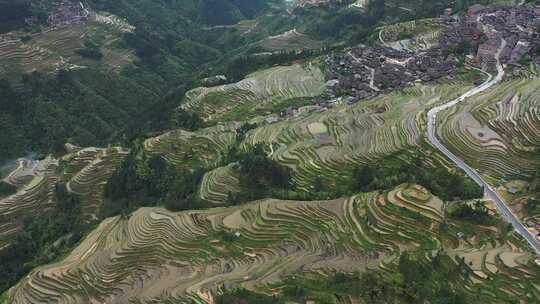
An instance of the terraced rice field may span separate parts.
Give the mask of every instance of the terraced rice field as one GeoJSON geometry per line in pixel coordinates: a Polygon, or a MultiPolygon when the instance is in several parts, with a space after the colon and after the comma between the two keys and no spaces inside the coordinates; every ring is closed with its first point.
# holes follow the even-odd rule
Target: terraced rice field
{"type": "MultiPolygon", "coordinates": [[[[430,251],[440,249],[443,244],[459,242],[457,238],[439,228],[444,218],[441,202],[420,186],[403,185],[388,193],[369,193],[331,201],[301,202],[270,200],[258,201],[239,207],[172,213],[159,208],[142,208],[129,217],[118,217],[107,219],[82,242],[70,255],[60,262],[38,268],[8,292],[12,303],[170,303],[190,299],[197,303],[212,303],[213,294],[240,285],[250,289],[260,289],[277,282],[291,273],[335,270],[346,271],[361,270],[367,267],[388,267],[401,251],[420,247],[430,251]]],[[[494,270],[462,282],[467,290],[482,288],[485,292],[504,293],[511,299],[533,299],[538,290],[527,291],[531,282],[537,282],[539,278],[527,270],[532,256],[510,243],[496,245],[496,250],[485,249],[489,256],[482,264],[494,270]],[[498,283],[509,283],[504,291],[485,287],[492,283],[492,277],[498,283]]],[[[462,254],[473,247],[467,243],[452,248],[462,254]]]]}
{"type": "Polygon", "coordinates": [[[27,158],[23,158],[15,161],[5,170],[4,175],[3,181],[16,187],[22,187],[31,180],[34,176],[34,172],[36,168],[39,164],[39,161],[27,158]]]}
{"type": "Polygon", "coordinates": [[[504,82],[485,93],[477,96],[441,114],[439,131],[445,144],[456,154],[470,164],[488,179],[495,183],[502,177],[511,178],[528,178],[540,165],[539,160],[534,157],[534,153],[540,145],[540,78],[521,79],[504,82]]]}
{"type": "Polygon", "coordinates": [[[235,194],[240,191],[240,186],[238,177],[238,173],[235,168],[238,164],[233,163],[226,166],[217,168],[205,174],[202,180],[199,191],[199,197],[203,200],[215,204],[223,204],[227,202],[229,193],[235,194]]]}
{"type": "Polygon", "coordinates": [[[21,229],[25,218],[31,216],[38,216],[54,205],[55,201],[55,188],[58,177],[56,171],[59,162],[51,158],[47,158],[39,163],[33,170],[32,174],[26,182],[18,185],[18,191],[13,195],[0,199],[0,250],[8,245],[9,236],[21,229]]]}
{"type": "Polygon", "coordinates": [[[355,164],[368,164],[401,151],[412,150],[422,152],[421,144],[423,143],[426,126],[425,111],[439,102],[443,102],[468,88],[462,83],[457,85],[417,86],[349,106],[339,106],[329,110],[299,117],[260,127],[249,132],[241,146],[245,148],[258,144],[266,145],[273,151],[272,158],[294,170],[293,180],[299,188],[310,192],[317,177],[324,177],[330,182],[339,181],[344,173],[344,168],[350,168],[355,164]]]}
{"type": "Polygon", "coordinates": [[[441,34],[445,27],[444,23],[439,19],[420,19],[386,26],[379,28],[379,37],[385,45],[399,50],[418,51],[426,50],[437,46],[441,34]]]}
{"type": "MultiPolygon", "coordinates": [[[[30,71],[33,67],[33,65],[44,61],[51,56],[50,51],[41,47],[22,43],[19,39],[8,40],[0,41],[0,60],[2,67],[0,70],[0,74],[6,74],[14,72],[17,69],[21,69],[24,71],[30,71]]],[[[57,61],[52,61],[47,65],[53,65],[57,61]]]]}
{"type": "Polygon", "coordinates": [[[113,43],[121,38],[122,33],[129,31],[127,25],[115,23],[113,21],[99,19],[102,21],[91,21],[80,24],[76,24],[31,35],[31,41],[23,42],[15,35],[12,39],[0,40],[0,74],[8,75],[16,73],[37,71],[44,72],[53,72],[59,69],[72,69],[83,68],[87,65],[102,64],[113,69],[117,69],[131,63],[135,58],[134,51],[127,49],[114,48],[113,43]],[[84,59],[74,52],[83,47],[85,40],[91,40],[102,46],[103,59],[99,62],[84,59]]]}
{"type": "MultiPolygon", "coordinates": [[[[468,85],[458,77],[454,83],[425,86],[419,85],[350,106],[343,105],[324,111],[310,113],[269,125],[264,125],[248,132],[240,148],[244,150],[257,144],[264,144],[274,160],[293,169],[293,181],[300,190],[312,191],[317,178],[322,178],[325,183],[339,184],[347,176],[347,168],[352,168],[356,164],[370,164],[394,154],[409,151],[429,154],[430,159],[436,159],[451,167],[440,154],[428,151],[425,140],[426,124],[425,112],[435,105],[451,99],[468,89],[468,85]]],[[[439,132],[447,145],[495,184],[501,177],[512,178],[527,178],[539,164],[533,155],[540,143],[540,118],[538,104],[538,88],[540,80],[535,78],[508,81],[442,114],[439,132]]],[[[234,144],[234,128],[218,127],[195,132],[175,131],[147,141],[147,150],[162,155],[172,163],[183,166],[199,164],[211,169],[216,167],[230,146],[234,144]],[[199,159],[192,155],[203,155],[199,159]]],[[[237,181],[229,166],[207,173],[200,188],[200,197],[209,202],[220,203],[225,202],[228,192],[236,191],[237,181]]]]}
{"type": "MultiPolygon", "coordinates": [[[[331,182],[339,182],[344,176],[344,168],[351,168],[355,164],[367,164],[392,154],[406,150],[421,150],[425,131],[425,112],[438,102],[442,102],[467,88],[461,82],[455,85],[419,86],[357,104],[351,107],[343,105],[323,112],[311,113],[273,124],[265,125],[248,132],[245,139],[240,145],[243,150],[260,143],[268,147],[272,152],[272,158],[294,170],[293,179],[297,187],[306,191],[311,191],[316,178],[322,177],[331,182]]],[[[212,169],[219,164],[231,146],[235,144],[236,134],[234,125],[229,126],[219,126],[192,132],[176,130],[145,141],[145,150],[152,154],[161,155],[170,163],[183,168],[192,168],[197,165],[212,169]]],[[[221,203],[225,201],[229,191],[234,193],[237,189],[237,178],[232,174],[229,166],[207,173],[200,187],[200,197],[208,202],[221,203]]]]}
{"type": "Polygon", "coordinates": [[[76,195],[80,198],[82,206],[82,213],[90,219],[96,219],[104,200],[104,192],[107,181],[117,168],[129,151],[117,147],[103,149],[95,148],[86,148],[69,154],[63,157],[64,169],[62,173],[62,178],[67,182],[66,185],[68,191],[76,195]]]}
{"type": "Polygon", "coordinates": [[[246,119],[255,114],[256,109],[271,103],[302,97],[314,97],[323,93],[325,89],[325,82],[323,73],[319,68],[313,65],[304,66],[296,64],[296,65],[275,67],[248,75],[245,79],[237,83],[208,88],[200,87],[187,92],[181,108],[197,113],[204,119],[208,121],[215,120],[222,120],[246,119]]]}
{"type": "Polygon", "coordinates": [[[82,212],[85,219],[91,221],[96,219],[104,200],[104,188],[108,179],[128,152],[118,147],[105,149],[93,148],[77,149],[59,160],[49,157],[32,165],[31,168],[19,167],[20,174],[13,174],[7,177],[18,186],[18,192],[0,200],[0,250],[8,244],[9,236],[21,229],[25,218],[38,217],[56,204],[56,187],[59,182],[65,183],[68,191],[80,197],[82,212]],[[21,175],[25,178],[16,178],[21,175]]]}
{"type": "Polygon", "coordinates": [[[99,12],[91,15],[91,20],[95,22],[105,24],[110,27],[112,27],[118,31],[125,33],[130,33],[134,31],[135,27],[130,24],[124,19],[114,15],[107,12],[99,12]]]}
{"type": "Polygon", "coordinates": [[[236,142],[236,128],[240,125],[232,123],[227,125],[220,125],[191,132],[183,130],[176,130],[168,132],[157,137],[147,139],[144,143],[144,148],[148,153],[162,156],[171,164],[180,168],[191,169],[195,167],[200,166],[207,168],[215,166],[228,151],[231,146],[236,142]]]}
{"type": "Polygon", "coordinates": [[[315,40],[311,38],[305,34],[299,32],[295,29],[294,29],[278,35],[268,37],[257,44],[266,49],[272,51],[290,51],[306,49],[317,49],[322,47],[323,43],[315,40]]]}

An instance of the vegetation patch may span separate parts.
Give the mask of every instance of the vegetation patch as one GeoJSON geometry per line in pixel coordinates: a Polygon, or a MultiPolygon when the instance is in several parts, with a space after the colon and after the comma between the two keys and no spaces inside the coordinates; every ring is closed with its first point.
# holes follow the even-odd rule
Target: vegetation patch
{"type": "Polygon", "coordinates": [[[103,58],[103,54],[100,50],[98,45],[91,41],[86,41],[84,44],[84,48],[77,50],[76,53],[83,57],[88,59],[99,60],[103,58]]]}
{"type": "Polygon", "coordinates": [[[0,197],[3,197],[11,195],[15,193],[16,193],[17,189],[16,187],[3,181],[0,181],[0,197]]]}
{"type": "Polygon", "coordinates": [[[103,218],[120,214],[128,214],[142,206],[155,206],[159,204],[166,206],[169,210],[184,210],[200,208],[197,190],[203,176],[204,172],[201,168],[194,168],[193,171],[187,170],[179,170],[172,166],[160,156],[149,156],[142,151],[135,147],[125,159],[120,166],[109,179],[105,191],[105,202],[102,214],[103,218]]]}
{"type": "Polygon", "coordinates": [[[238,165],[240,191],[237,193],[231,193],[227,200],[231,203],[236,204],[240,202],[245,202],[268,197],[284,197],[286,192],[292,188],[290,180],[291,173],[290,169],[268,158],[266,153],[262,145],[257,145],[249,151],[229,156],[238,161],[238,165]]]}
{"type": "Polygon", "coordinates": [[[217,298],[216,303],[230,304],[243,303],[338,303],[343,299],[353,299],[368,303],[421,303],[426,300],[435,303],[461,304],[474,303],[481,298],[463,290],[463,281],[468,279],[470,270],[461,260],[455,260],[446,254],[439,251],[428,261],[412,253],[404,252],[400,257],[397,265],[390,265],[390,269],[380,270],[370,270],[360,273],[347,273],[339,272],[326,275],[314,274],[301,274],[290,276],[278,285],[280,289],[279,295],[270,296],[242,289],[237,289],[224,293],[217,298]]]}
{"type": "Polygon", "coordinates": [[[455,219],[486,226],[497,224],[497,220],[489,212],[484,203],[480,201],[476,201],[472,206],[468,204],[461,204],[457,207],[452,209],[449,213],[451,217],[455,219]]]}
{"type": "Polygon", "coordinates": [[[0,251],[0,257],[2,261],[0,264],[0,273],[3,279],[0,282],[0,294],[12,286],[32,269],[45,263],[49,263],[59,258],[66,253],[70,251],[73,247],[91,227],[84,226],[80,216],[80,200],[75,196],[68,193],[64,185],[58,184],[56,187],[56,195],[57,201],[55,207],[36,218],[28,218],[25,222],[23,228],[14,235],[10,237],[10,244],[8,248],[0,251]]]}
{"type": "Polygon", "coordinates": [[[464,200],[478,198],[483,195],[483,189],[467,177],[449,172],[446,168],[425,166],[426,162],[417,156],[413,156],[413,158],[405,162],[401,161],[395,157],[388,157],[372,166],[361,166],[353,170],[353,189],[357,191],[372,191],[378,189],[390,189],[404,182],[421,184],[426,187],[434,194],[445,200],[464,200]]]}

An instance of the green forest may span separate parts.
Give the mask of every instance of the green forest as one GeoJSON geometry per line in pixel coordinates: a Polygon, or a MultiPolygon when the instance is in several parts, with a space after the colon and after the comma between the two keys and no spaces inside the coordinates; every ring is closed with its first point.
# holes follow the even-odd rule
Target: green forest
{"type": "MultiPolygon", "coordinates": [[[[139,60],[117,73],[94,67],[80,71],[62,71],[57,74],[26,74],[14,79],[0,76],[0,107],[7,110],[0,112],[0,128],[5,131],[0,134],[0,162],[23,155],[29,151],[44,153],[61,152],[66,141],[83,146],[104,145],[108,143],[121,143],[125,145],[148,132],[177,127],[178,118],[186,115],[174,111],[182,100],[185,91],[197,85],[199,79],[220,73],[225,74],[232,81],[239,80],[250,72],[277,64],[287,64],[298,59],[312,58],[331,51],[331,48],[298,52],[278,52],[269,56],[251,56],[249,52],[259,52],[258,48],[246,47],[262,37],[246,37],[231,29],[207,29],[211,25],[236,23],[240,20],[261,17],[261,22],[271,30],[265,34],[275,34],[292,26],[299,26],[314,37],[331,42],[344,41],[351,44],[368,39],[374,28],[383,20],[404,20],[418,17],[390,11],[384,0],[373,1],[366,11],[340,11],[336,14],[324,13],[316,9],[295,12],[297,17],[289,20],[279,16],[269,19],[263,16],[273,1],[256,0],[193,0],[171,1],[129,0],[87,0],[88,4],[99,10],[105,10],[127,19],[137,29],[132,33],[125,33],[122,44],[135,50],[139,60]]],[[[21,27],[21,20],[30,16],[41,16],[44,8],[29,0],[0,1],[0,24],[11,29],[21,27]]],[[[92,42],[85,42],[85,47],[77,51],[82,57],[98,60],[103,56],[92,42]]],[[[420,7],[429,7],[432,11],[422,10],[422,14],[433,14],[446,5],[447,1],[426,2],[415,1],[420,7]]]]}
{"type": "MultiPolygon", "coordinates": [[[[198,198],[198,188],[203,175],[211,169],[209,168],[196,167],[189,170],[182,170],[169,165],[161,156],[153,155],[147,155],[142,149],[141,145],[137,144],[109,180],[106,187],[106,200],[103,209],[103,217],[129,213],[142,206],[163,206],[172,211],[200,209],[210,207],[198,198]]],[[[235,152],[234,158],[239,164],[238,168],[241,178],[241,192],[236,194],[230,194],[227,205],[235,205],[267,197],[287,197],[287,192],[293,188],[290,181],[291,173],[289,169],[268,158],[262,146],[257,146],[252,149],[244,152],[235,152]]],[[[228,160],[233,156],[229,155],[228,160]]]]}
{"type": "Polygon", "coordinates": [[[7,32],[25,26],[24,19],[33,15],[31,4],[31,0],[0,0],[0,33],[7,32]]]}
{"type": "MultiPolygon", "coordinates": [[[[204,16],[205,8],[212,1],[139,1],[89,1],[95,8],[106,10],[127,18],[138,29],[133,33],[125,34],[124,40],[128,47],[134,48],[139,58],[134,66],[125,68],[120,74],[100,69],[96,67],[79,71],[61,71],[56,75],[46,75],[37,73],[21,75],[19,79],[0,79],[0,106],[3,110],[0,114],[0,161],[21,156],[27,151],[37,151],[42,153],[61,152],[63,144],[68,141],[83,146],[100,145],[134,138],[149,130],[172,127],[170,119],[173,111],[178,105],[186,89],[193,87],[196,80],[202,77],[206,69],[200,67],[215,62],[225,61],[221,65],[225,66],[227,60],[222,60],[226,50],[236,48],[246,43],[235,34],[223,35],[218,39],[209,31],[204,31],[201,26],[214,16],[204,16]],[[142,126],[133,121],[146,122],[142,126]]],[[[0,1],[0,24],[8,30],[20,28],[25,18],[38,13],[39,7],[30,1],[0,1]]],[[[228,15],[219,18],[233,22],[254,16],[266,7],[267,1],[232,1],[225,1],[232,12],[211,10],[219,14],[228,15]]],[[[83,57],[99,60],[101,55],[92,44],[87,43],[86,47],[78,51],[83,57]]]]}
{"type": "Polygon", "coordinates": [[[435,195],[446,201],[459,200],[464,200],[483,197],[483,189],[476,184],[470,179],[462,175],[450,172],[442,166],[431,168],[420,158],[413,155],[411,159],[403,161],[396,157],[388,157],[374,165],[366,166],[359,166],[353,170],[353,181],[352,188],[357,191],[366,192],[381,189],[390,189],[402,183],[417,183],[426,187],[435,195]]]}
{"type": "Polygon", "coordinates": [[[376,304],[397,303],[433,303],[458,304],[475,303],[482,299],[480,295],[474,296],[466,295],[459,284],[470,276],[470,271],[466,264],[461,260],[456,261],[443,252],[438,252],[432,258],[430,263],[419,258],[420,253],[403,252],[400,257],[396,269],[392,269],[392,274],[379,270],[370,270],[360,273],[344,273],[338,272],[326,278],[305,274],[289,276],[281,285],[280,294],[271,296],[242,289],[238,289],[227,292],[217,298],[216,304],[244,304],[305,303],[309,301],[313,301],[318,304],[330,304],[339,303],[340,300],[352,297],[360,299],[365,303],[376,304]]]}

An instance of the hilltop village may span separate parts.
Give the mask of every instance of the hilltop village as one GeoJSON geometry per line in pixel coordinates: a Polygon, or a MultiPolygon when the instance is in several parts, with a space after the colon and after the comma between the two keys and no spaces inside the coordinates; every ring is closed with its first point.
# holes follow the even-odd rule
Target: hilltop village
{"type": "MultiPolygon", "coordinates": [[[[452,78],[459,66],[465,65],[490,70],[494,69],[495,58],[498,48],[504,43],[500,56],[501,62],[519,68],[524,58],[529,54],[536,63],[540,64],[540,55],[537,51],[540,47],[540,40],[537,29],[540,24],[540,5],[535,8],[522,6],[489,8],[479,5],[469,8],[468,14],[462,17],[452,16],[450,10],[446,16],[442,16],[444,29],[436,42],[428,49],[417,52],[404,48],[398,49],[388,46],[372,48],[364,46],[354,47],[337,54],[328,55],[324,61],[328,67],[330,94],[331,98],[347,95],[352,97],[347,99],[352,102],[375,96],[379,94],[412,85],[419,82],[431,82],[443,78],[452,78]]],[[[405,39],[410,44],[415,42],[416,36],[405,39]]],[[[388,45],[385,41],[381,39],[382,45],[388,45]]]]}
{"type": "MultiPolygon", "coordinates": [[[[517,74],[527,70],[529,62],[540,64],[540,38],[537,30],[540,25],[540,5],[532,6],[507,6],[487,7],[480,5],[472,5],[464,15],[453,14],[452,9],[447,9],[441,18],[411,22],[409,32],[393,28],[380,28],[378,35],[381,46],[373,47],[361,45],[326,55],[322,60],[325,67],[326,91],[322,98],[317,98],[313,105],[287,108],[278,115],[270,115],[265,122],[272,124],[287,118],[292,118],[312,112],[322,112],[340,103],[354,104],[363,100],[410,86],[437,82],[452,81],[463,68],[490,71],[495,71],[495,58],[501,46],[500,62],[517,74]],[[418,32],[427,27],[432,32],[426,34],[418,32]],[[391,31],[400,32],[396,34],[391,31]]],[[[478,85],[485,80],[481,72],[474,76],[473,82],[478,85]]]]}
{"type": "Polygon", "coordinates": [[[40,9],[45,12],[47,12],[47,17],[45,23],[39,16],[32,16],[25,19],[26,24],[31,27],[42,27],[42,30],[47,31],[53,30],[62,27],[81,23],[86,21],[95,13],[90,10],[81,2],[76,2],[64,0],[59,1],[40,1],[34,4],[35,9],[40,9]]]}
{"type": "Polygon", "coordinates": [[[119,24],[126,22],[113,15],[97,12],[86,6],[82,2],[63,0],[59,1],[37,1],[33,4],[35,9],[44,13],[37,16],[32,16],[25,19],[25,25],[32,30],[21,37],[22,33],[17,31],[0,34],[0,42],[5,41],[15,41],[26,40],[32,36],[71,27],[91,21],[110,25],[114,24],[120,27],[121,31],[127,32],[134,31],[133,27],[127,24],[119,24]]]}

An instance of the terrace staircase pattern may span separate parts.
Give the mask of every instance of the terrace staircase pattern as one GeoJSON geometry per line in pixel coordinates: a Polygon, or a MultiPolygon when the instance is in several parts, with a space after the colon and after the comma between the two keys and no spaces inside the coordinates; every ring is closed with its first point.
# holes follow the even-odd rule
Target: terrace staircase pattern
{"type": "Polygon", "coordinates": [[[199,196],[202,200],[215,204],[222,204],[227,202],[229,192],[230,194],[238,193],[240,190],[240,184],[238,175],[235,171],[236,162],[225,166],[217,168],[205,174],[200,185],[199,196]]]}
{"type": "Polygon", "coordinates": [[[21,229],[25,219],[30,216],[38,216],[54,206],[55,202],[55,189],[58,178],[56,171],[58,167],[58,161],[51,158],[47,158],[39,163],[35,169],[29,181],[19,186],[16,193],[0,200],[0,251],[4,248],[9,245],[9,237],[21,229]]]}
{"type": "Polygon", "coordinates": [[[236,130],[238,125],[234,124],[220,125],[191,132],[180,129],[167,132],[159,136],[147,139],[144,143],[145,151],[153,155],[157,155],[161,156],[171,164],[179,168],[192,168],[199,165],[205,168],[212,168],[216,166],[227,153],[236,140],[236,130]]]}
{"type": "Polygon", "coordinates": [[[492,187],[488,182],[486,182],[478,172],[453,153],[439,141],[437,134],[437,114],[442,111],[452,107],[464,101],[468,98],[484,92],[502,80],[505,73],[504,69],[499,59],[500,54],[506,45],[506,41],[502,39],[497,53],[495,58],[497,62],[497,75],[489,77],[484,83],[477,87],[473,88],[458,98],[450,101],[440,106],[431,109],[428,113],[428,126],[427,137],[432,144],[460,168],[473,180],[484,189],[485,196],[492,200],[498,210],[501,214],[502,218],[511,223],[517,233],[523,237],[528,242],[535,253],[540,256],[540,241],[534,233],[528,229],[506,204],[499,194],[492,187]]]}
{"type": "Polygon", "coordinates": [[[118,167],[128,151],[118,147],[110,148],[77,148],[60,159],[55,159],[50,156],[44,160],[39,161],[31,173],[30,179],[19,185],[16,193],[8,197],[0,199],[0,251],[9,245],[9,237],[18,231],[23,227],[24,219],[38,217],[44,214],[56,205],[56,188],[59,183],[64,183],[69,192],[80,198],[83,219],[88,222],[96,221],[104,200],[105,185],[108,179],[118,167]]]}
{"type": "Polygon", "coordinates": [[[217,120],[228,112],[234,111],[242,107],[246,107],[250,108],[257,107],[260,103],[264,104],[281,100],[285,100],[300,97],[311,97],[318,96],[324,92],[325,88],[325,83],[322,71],[318,68],[314,66],[304,67],[298,64],[290,66],[281,66],[253,73],[249,75],[243,80],[237,83],[229,84],[210,88],[202,87],[194,89],[186,93],[186,96],[181,108],[199,114],[204,120],[217,120]]]}
{"type": "Polygon", "coordinates": [[[357,164],[370,164],[389,155],[408,150],[418,150],[423,143],[426,124],[425,113],[431,107],[436,104],[445,96],[456,96],[467,88],[460,85],[453,84],[449,85],[426,86],[420,85],[377,97],[351,106],[337,106],[322,112],[317,112],[257,128],[248,132],[242,144],[243,149],[259,144],[273,147],[272,159],[293,169],[293,181],[298,188],[308,191],[312,190],[315,179],[319,177],[329,181],[339,183],[343,176],[343,169],[357,164]]]}
{"type": "MultiPolygon", "coordinates": [[[[280,283],[281,277],[298,272],[338,270],[343,271],[363,270],[367,267],[389,269],[392,262],[401,251],[429,244],[433,250],[460,242],[452,231],[458,227],[451,221],[446,222],[447,228],[440,229],[444,216],[441,201],[434,197],[423,187],[404,184],[387,193],[368,193],[331,201],[305,202],[282,201],[270,199],[259,201],[236,207],[174,213],[158,208],[141,208],[130,216],[109,218],[100,224],[68,257],[57,263],[37,268],[8,292],[12,303],[165,303],[192,300],[196,303],[211,303],[212,295],[241,284],[252,289],[265,290],[280,283]]],[[[527,291],[528,285],[516,284],[524,277],[539,280],[521,261],[528,253],[518,250],[519,254],[496,265],[497,271],[475,275],[474,280],[462,280],[463,288],[469,292],[476,292],[481,289],[493,296],[494,304],[503,292],[505,297],[532,299],[539,294],[527,291]],[[508,283],[508,290],[502,291],[498,287],[489,285],[494,278],[508,283]]],[[[508,252],[509,244],[478,244],[496,257],[508,252]]],[[[454,253],[459,256],[465,252],[467,244],[463,243],[454,253]]],[[[487,228],[486,233],[494,233],[487,228]]]]}

